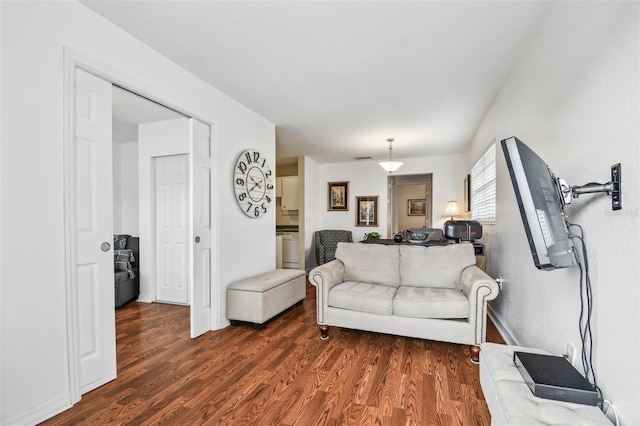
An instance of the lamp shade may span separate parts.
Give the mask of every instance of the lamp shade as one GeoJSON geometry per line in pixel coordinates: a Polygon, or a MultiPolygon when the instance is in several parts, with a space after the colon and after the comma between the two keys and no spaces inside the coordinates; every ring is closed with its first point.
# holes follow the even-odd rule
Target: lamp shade
{"type": "Polygon", "coordinates": [[[403,162],[395,161],[386,161],[384,162],[379,162],[378,164],[386,171],[390,173],[391,172],[396,171],[399,167],[403,165],[403,162]]]}
{"type": "Polygon", "coordinates": [[[449,201],[448,202],[443,216],[450,216],[452,221],[454,216],[458,216],[461,215],[461,212],[457,201],[453,200],[449,201]]]}
{"type": "Polygon", "coordinates": [[[389,157],[388,161],[380,162],[378,163],[383,169],[389,173],[396,171],[404,163],[393,160],[393,150],[392,143],[394,140],[394,138],[388,138],[387,141],[389,144],[389,157]]]}

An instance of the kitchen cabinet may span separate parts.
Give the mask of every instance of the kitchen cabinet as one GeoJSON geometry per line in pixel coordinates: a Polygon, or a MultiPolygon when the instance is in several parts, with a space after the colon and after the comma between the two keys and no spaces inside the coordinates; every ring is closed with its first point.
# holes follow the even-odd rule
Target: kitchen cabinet
{"type": "Polygon", "coordinates": [[[285,176],[281,178],[281,206],[282,210],[298,210],[298,176],[285,176]]]}
{"type": "Polygon", "coordinates": [[[275,190],[276,198],[278,198],[282,196],[282,177],[277,177],[276,179],[275,186],[275,190]]]}

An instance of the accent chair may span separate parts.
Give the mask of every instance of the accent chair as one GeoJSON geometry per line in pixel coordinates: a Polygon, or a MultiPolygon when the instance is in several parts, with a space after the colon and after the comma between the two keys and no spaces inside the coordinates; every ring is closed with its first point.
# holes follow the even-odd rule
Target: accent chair
{"type": "Polygon", "coordinates": [[[338,242],[353,242],[352,233],[351,231],[343,230],[321,230],[315,232],[314,238],[315,238],[316,255],[317,265],[322,265],[335,259],[335,254],[338,242]]]}

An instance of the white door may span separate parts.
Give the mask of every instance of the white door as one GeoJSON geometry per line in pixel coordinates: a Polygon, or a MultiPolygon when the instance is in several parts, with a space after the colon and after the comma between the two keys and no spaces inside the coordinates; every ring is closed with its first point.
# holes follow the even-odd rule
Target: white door
{"type": "Polygon", "coordinates": [[[193,218],[192,239],[192,269],[190,311],[191,338],[195,338],[211,329],[211,277],[212,243],[211,239],[212,227],[211,189],[212,167],[211,132],[210,126],[190,118],[191,140],[191,202],[193,218]]]}
{"type": "Polygon", "coordinates": [[[154,158],[155,170],[156,259],[156,300],[165,302],[181,304],[188,304],[188,232],[189,212],[188,208],[189,192],[188,158],[186,154],[160,157],[154,158]]]}
{"type": "Polygon", "coordinates": [[[74,181],[72,204],[76,245],[74,264],[77,288],[80,360],[80,375],[81,393],[85,393],[116,378],[114,267],[113,250],[113,204],[111,106],[111,83],[76,68],[75,83],[75,127],[73,147],[74,181]]]}

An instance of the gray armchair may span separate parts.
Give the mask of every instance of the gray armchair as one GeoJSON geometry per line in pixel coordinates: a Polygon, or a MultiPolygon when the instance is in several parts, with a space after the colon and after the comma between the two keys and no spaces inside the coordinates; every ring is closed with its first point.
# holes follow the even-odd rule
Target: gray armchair
{"type": "Polygon", "coordinates": [[[315,232],[315,241],[317,265],[321,265],[334,260],[338,242],[353,242],[351,231],[341,230],[321,230],[315,232]]]}

